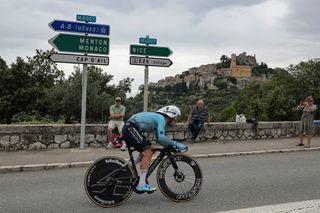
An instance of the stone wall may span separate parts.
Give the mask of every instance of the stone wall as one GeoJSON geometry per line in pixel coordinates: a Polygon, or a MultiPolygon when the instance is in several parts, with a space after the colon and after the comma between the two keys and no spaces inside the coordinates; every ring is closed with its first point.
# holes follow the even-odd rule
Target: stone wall
{"type": "MultiPolygon", "coordinates": [[[[62,148],[72,148],[80,146],[80,125],[0,125],[0,151],[23,150],[43,149],[62,148]]],[[[219,140],[259,139],[271,138],[290,137],[297,136],[298,132],[299,122],[261,122],[256,126],[249,123],[242,123],[226,122],[224,123],[214,123],[209,127],[206,125],[199,135],[200,142],[205,141],[213,142],[219,140]]],[[[104,146],[107,138],[105,132],[107,125],[99,124],[90,124],[86,126],[86,137],[85,144],[89,147],[100,147],[104,146]]],[[[177,124],[175,127],[167,129],[167,134],[170,138],[174,138],[183,141],[190,137],[190,132],[186,126],[182,124],[177,124]]],[[[319,135],[320,130],[319,126],[316,126],[316,135],[319,135]]],[[[147,136],[152,140],[154,140],[153,133],[147,136]]]]}

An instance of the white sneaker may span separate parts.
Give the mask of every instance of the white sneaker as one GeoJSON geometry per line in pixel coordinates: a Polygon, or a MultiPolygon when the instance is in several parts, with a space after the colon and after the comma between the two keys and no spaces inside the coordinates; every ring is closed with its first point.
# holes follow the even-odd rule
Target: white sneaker
{"type": "Polygon", "coordinates": [[[112,149],[113,147],[112,146],[112,142],[109,142],[106,148],[108,149],[112,149]]]}
{"type": "Polygon", "coordinates": [[[125,151],[126,149],[126,144],[124,142],[123,144],[120,148],[121,151],[125,151]]]}

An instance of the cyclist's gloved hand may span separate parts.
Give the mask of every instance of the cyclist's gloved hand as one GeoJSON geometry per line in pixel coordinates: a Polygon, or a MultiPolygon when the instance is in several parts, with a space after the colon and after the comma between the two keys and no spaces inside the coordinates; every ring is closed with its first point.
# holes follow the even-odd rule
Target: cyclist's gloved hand
{"type": "Polygon", "coordinates": [[[180,143],[176,143],[175,147],[178,151],[182,152],[183,151],[187,148],[186,147],[184,144],[180,143]]]}

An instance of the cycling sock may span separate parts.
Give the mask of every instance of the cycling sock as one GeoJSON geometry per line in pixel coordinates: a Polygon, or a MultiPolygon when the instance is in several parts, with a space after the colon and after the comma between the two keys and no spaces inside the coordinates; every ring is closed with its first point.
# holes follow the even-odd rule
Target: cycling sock
{"type": "Polygon", "coordinates": [[[149,170],[140,170],[140,174],[139,185],[145,185],[146,183],[146,179],[147,171],[149,170]]]}
{"type": "Polygon", "coordinates": [[[141,159],[141,156],[140,155],[138,156],[135,158],[134,157],[134,161],[135,165],[139,163],[140,163],[141,159]]]}

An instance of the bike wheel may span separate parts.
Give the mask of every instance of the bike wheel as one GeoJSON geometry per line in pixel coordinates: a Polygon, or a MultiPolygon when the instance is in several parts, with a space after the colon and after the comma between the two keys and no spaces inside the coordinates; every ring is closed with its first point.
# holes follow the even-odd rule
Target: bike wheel
{"type": "Polygon", "coordinates": [[[179,154],[172,156],[179,170],[175,170],[169,158],[165,158],[160,164],[158,168],[157,175],[157,182],[160,189],[163,194],[169,199],[176,202],[181,202],[190,200],[194,198],[199,192],[201,188],[203,182],[201,169],[196,161],[190,157],[182,154],[179,154]]]}
{"type": "Polygon", "coordinates": [[[122,204],[129,198],[132,193],[132,185],[134,178],[133,173],[130,166],[125,165],[126,161],[120,158],[116,157],[102,157],[94,162],[88,169],[85,176],[84,181],[84,185],[85,191],[91,201],[98,205],[102,207],[114,207],[122,204]]]}

